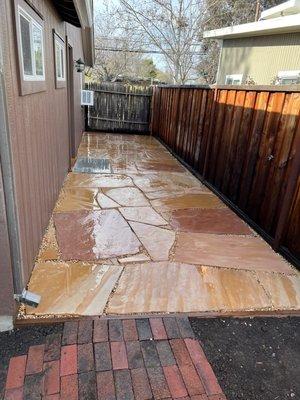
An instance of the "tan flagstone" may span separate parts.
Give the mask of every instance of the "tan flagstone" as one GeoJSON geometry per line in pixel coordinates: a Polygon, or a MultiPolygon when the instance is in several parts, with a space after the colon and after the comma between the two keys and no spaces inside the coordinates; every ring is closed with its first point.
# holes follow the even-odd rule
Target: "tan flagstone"
{"type": "Polygon", "coordinates": [[[108,208],[116,208],[120,207],[120,205],[105,195],[101,192],[99,192],[96,197],[96,199],[98,203],[103,209],[108,208]]]}
{"type": "Polygon", "coordinates": [[[148,173],[153,171],[160,172],[168,171],[173,172],[180,172],[184,173],[186,172],[185,168],[176,161],[167,159],[168,160],[156,161],[141,161],[136,163],[138,170],[145,173],[148,173]]]}
{"type": "Polygon", "coordinates": [[[71,260],[92,261],[138,253],[141,245],[139,241],[122,215],[116,209],[87,212],[89,211],[81,211],[65,213],[58,213],[54,214],[54,222],[56,229],[57,237],[62,259],[67,261],[71,260]]]}
{"type": "Polygon", "coordinates": [[[182,209],[173,211],[170,223],[173,228],[181,231],[190,232],[226,234],[235,234],[252,235],[253,233],[246,223],[228,208],[216,209],[196,209],[182,209]]]}
{"type": "Polygon", "coordinates": [[[118,261],[122,264],[130,263],[134,263],[146,261],[151,261],[149,257],[147,255],[143,254],[138,254],[136,255],[123,258],[119,258],[118,261]]]}
{"type": "Polygon", "coordinates": [[[95,210],[100,209],[100,207],[96,200],[96,196],[98,192],[98,189],[88,188],[71,188],[69,189],[62,189],[58,200],[55,207],[54,212],[64,212],[80,210],[95,210]]]}
{"type": "Polygon", "coordinates": [[[263,286],[269,295],[272,301],[273,307],[276,309],[287,309],[300,310],[300,274],[295,271],[296,275],[287,275],[276,273],[256,272],[256,275],[263,286]]]}
{"type": "Polygon", "coordinates": [[[240,236],[222,235],[194,233],[179,232],[174,252],[174,261],[194,264],[253,270],[261,270],[283,272],[293,274],[293,270],[283,258],[277,254],[261,239],[257,237],[245,236],[247,237],[240,236]]]}
{"type": "Polygon", "coordinates": [[[129,222],[132,228],[144,246],[151,257],[154,261],[165,260],[169,260],[169,253],[173,245],[175,238],[175,233],[166,229],[161,228],[149,225],[136,222],[129,222]]]}
{"type": "Polygon", "coordinates": [[[53,225],[53,220],[51,219],[48,227],[42,241],[39,252],[38,256],[38,260],[40,261],[57,260],[59,257],[59,251],[54,224],[53,225]]]}
{"type": "Polygon", "coordinates": [[[133,186],[133,183],[130,177],[124,175],[104,174],[99,174],[77,173],[69,173],[65,181],[64,186],[65,188],[74,187],[99,188],[112,188],[116,187],[119,188],[124,187],[133,186]]]}
{"type": "Polygon", "coordinates": [[[126,188],[104,189],[103,190],[104,194],[111,198],[113,200],[120,204],[122,206],[148,206],[149,204],[148,200],[147,200],[143,194],[139,189],[130,187],[126,188]]]}
{"type": "Polygon", "coordinates": [[[206,311],[210,312],[217,311],[228,312],[257,309],[271,309],[271,303],[260,284],[251,272],[212,268],[166,262],[135,265],[129,268],[125,268],[116,290],[110,299],[107,309],[107,314],[120,314],[162,312],[193,312],[206,311]]]}
{"type": "Polygon", "coordinates": [[[134,221],[158,226],[161,225],[167,225],[167,222],[155,211],[150,207],[123,207],[125,208],[120,208],[119,210],[126,220],[134,221]]]}
{"type": "Polygon", "coordinates": [[[37,308],[27,307],[27,314],[41,315],[52,314],[57,315],[62,314],[85,315],[97,315],[102,314],[108,299],[122,271],[122,266],[117,266],[103,265],[80,263],[81,262],[71,263],[46,262],[36,264],[31,277],[28,288],[29,290],[41,295],[41,302],[37,308]]]}
{"type": "Polygon", "coordinates": [[[153,207],[158,210],[164,211],[181,209],[192,208],[221,208],[226,207],[224,203],[215,195],[211,193],[203,193],[199,194],[185,194],[180,196],[172,197],[172,193],[169,198],[164,198],[151,201],[153,207]]]}

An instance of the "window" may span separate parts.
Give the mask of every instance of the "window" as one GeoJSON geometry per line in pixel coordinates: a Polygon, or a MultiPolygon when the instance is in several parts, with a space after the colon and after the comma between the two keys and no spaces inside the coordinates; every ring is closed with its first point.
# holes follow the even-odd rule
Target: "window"
{"type": "Polygon", "coordinates": [[[279,71],[278,76],[276,82],[276,84],[283,85],[289,85],[296,84],[300,84],[300,70],[292,70],[288,71],[279,71]]]}
{"type": "Polygon", "coordinates": [[[55,76],[56,88],[62,88],[66,86],[66,64],[65,47],[65,43],[61,37],[53,30],[54,49],[55,71],[55,76]]]}
{"type": "Polygon", "coordinates": [[[234,74],[232,75],[226,75],[225,84],[228,85],[238,85],[242,84],[243,74],[234,74]]]}
{"type": "Polygon", "coordinates": [[[21,49],[21,58],[23,78],[26,81],[45,81],[44,53],[43,44],[43,28],[32,16],[19,6],[18,9],[19,29],[21,49]]]}

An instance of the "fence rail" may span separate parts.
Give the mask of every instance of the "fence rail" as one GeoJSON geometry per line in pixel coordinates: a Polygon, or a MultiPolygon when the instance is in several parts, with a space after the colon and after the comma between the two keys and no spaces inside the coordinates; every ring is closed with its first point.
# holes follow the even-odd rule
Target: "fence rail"
{"type": "Polygon", "coordinates": [[[279,249],[297,265],[300,266],[300,180],[299,176],[300,166],[300,94],[298,88],[294,92],[290,90],[267,90],[263,88],[241,88],[173,87],[156,87],[153,96],[152,133],[159,138],[202,179],[220,194],[266,238],[275,249],[279,249]]]}
{"type": "Polygon", "coordinates": [[[152,92],[152,88],[146,87],[140,87],[127,85],[116,83],[107,83],[95,84],[86,84],[86,90],[94,90],[94,106],[88,107],[87,117],[86,115],[88,129],[109,132],[122,132],[141,133],[145,134],[150,132],[150,117],[152,92]]]}

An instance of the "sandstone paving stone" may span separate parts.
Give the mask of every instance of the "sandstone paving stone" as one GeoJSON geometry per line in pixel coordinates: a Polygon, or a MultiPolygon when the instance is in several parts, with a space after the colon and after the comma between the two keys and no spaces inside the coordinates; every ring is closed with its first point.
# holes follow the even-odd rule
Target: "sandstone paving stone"
{"type": "Polygon", "coordinates": [[[67,260],[95,261],[97,260],[138,253],[139,251],[140,243],[130,228],[127,222],[117,210],[102,210],[98,211],[81,211],[70,213],[58,213],[54,215],[54,222],[56,227],[57,237],[62,259],[67,260]]]}
{"type": "Polygon", "coordinates": [[[257,271],[256,275],[258,279],[271,298],[273,307],[275,309],[283,309],[300,310],[300,274],[295,271],[296,275],[288,275],[276,273],[257,271]]]}
{"type": "Polygon", "coordinates": [[[126,187],[133,186],[133,183],[130,177],[124,175],[108,174],[99,174],[77,173],[69,173],[66,179],[64,184],[64,188],[76,187],[87,188],[105,188],[126,187]]]}
{"type": "Polygon", "coordinates": [[[171,226],[175,229],[186,232],[212,233],[219,234],[236,234],[251,235],[253,234],[250,228],[234,213],[229,208],[217,209],[213,209],[209,208],[205,209],[181,209],[173,211],[170,222],[171,226]]]}
{"type": "Polygon", "coordinates": [[[152,259],[156,261],[165,260],[169,260],[169,253],[173,245],[175,238],[175,233],[166,229],[161,228],[148,225],[136,222],[130,222],[130,225],[138,237],[145,247],[152,259]]]}
{"type": "Polygon", "coordinates": [[[98,192],[98,188],[71,188],[67,189],[63,189],[61,192],[55,207],[54,212],[67,212],[81,210],[99,210],[100,208],[99,204],[97,203],[96,198],[98,192]]]}
{"type": "Polygon", "coordinates": [[[186,194],[179,196],[174,197],[173,198],[171,194],[168,198],[164,198],[151,201],[151,205],[158,211],[170,211],[182,209],[197,208],[201,209],[222,208],[226,207],[217,196],[211,193],[201,193],[199,194],[186,194]]]}
{"type": "Polygon", "coordinates": [[[105,209],[118,208],[120,205],[101,192],[99,192],[96,197],[96,200],[99,205],[102,209],[105,209]]]}
{"type": "Polygon", "coordinates": [[[121,258],[118,259],[118,262],[122,264],[126,264],[142,262],[147,261],[151,261],[150,257],[144,254],[137,254],[132,256],[121,258]]]}
{"type": "Polygon", "coordinates": [[[121,213],[127,221],[128,220],[158,226],[162,225],[166,225],[167,223],[153,208],[149,207],[124,207],[119,209],[121,213]]]}
{"type": "Polygon", "coordinates": [[[182,232],[178,235],[177,244],[175,248],[174,260],[179,262],[202,265],[206,265],[223,267],[241,269],[273,271],[290,274],[294,274],[293,270],[283,258],[277,254],[261,239],[257,237],[247,237],[220,235],[216,235],[199,233],[188,233],[182,232]]]}
{"type": "Polygon", "coordinates": [[[131,187],[126,188],[103,189],[104,194],[122,206],[148,206],[149,204],[148,200],[146,198],[142,192],[137,188],[131,187]]]}
{"type": "Polygon", "coordinates": [[[272,305],[265,291],[255,276],[249,271],[238,271],[234,269],[230,269],[207,267],[197,267],[193,265],[168,262],[132,265],[129,269],[125,268],[116,290],[110,299],[107,309],[108,314],[123,314],[147,312],[184,312],[207,311],[234,311],[258,309],[271,309],[272,305]]]}
{"type": "Polygon", "coordinates": [[[46,263],[37,263],[32,274],[28,289],[41,296],[41,302],[37,308],[27,308],[29,313],[38,315],[49,314],[65,314],[94,315],[101,314],[105,307],[109,296],[115,285],[122,271],[122,267],[118,266],[77,263],[67,263],[50,262],[46,263]]]}

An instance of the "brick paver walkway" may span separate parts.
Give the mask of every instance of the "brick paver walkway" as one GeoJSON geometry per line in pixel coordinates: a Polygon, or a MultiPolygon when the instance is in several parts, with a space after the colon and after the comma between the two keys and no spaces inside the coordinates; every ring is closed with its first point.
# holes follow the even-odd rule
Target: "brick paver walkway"
{"type": "Polygon", "coordinates": [[[63,334],[53,334],[45,337],[45,344],[30,347],[27,354],[11,358],[7,376],[5,400],[35,400],[39,399],[50,400],[101,400],[137,400],[160,399],[226,400],[212,369],[198,341],[194,339],[194,335],[187,318],[164,318],[135,319],[120,320],[89,319],[65,323],[63,334]]]}

